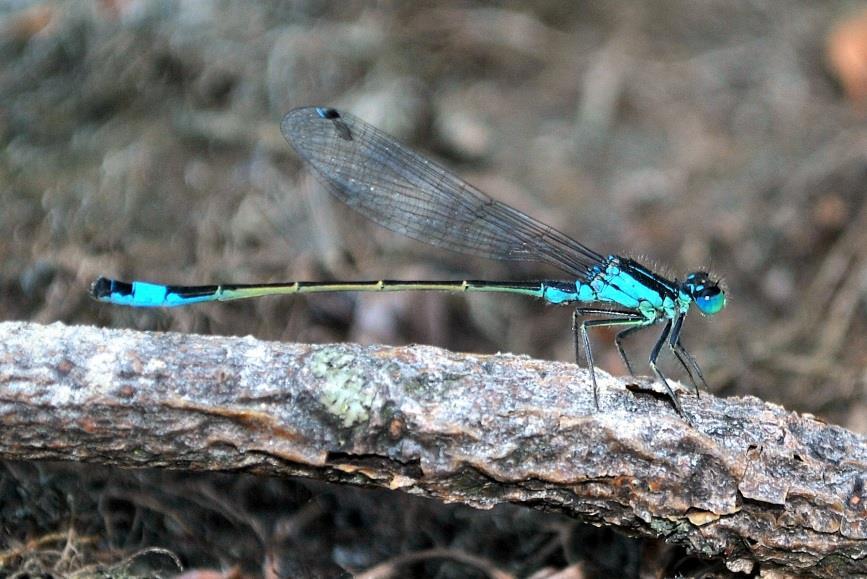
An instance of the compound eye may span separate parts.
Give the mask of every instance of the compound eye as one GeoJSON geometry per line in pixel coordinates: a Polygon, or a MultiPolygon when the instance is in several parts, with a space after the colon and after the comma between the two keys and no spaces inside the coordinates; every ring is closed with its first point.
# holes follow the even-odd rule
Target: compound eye
{"type": "Polygon", "coordinates": [[[701,312],[706,315],[714,315],[723,309],[725,305],[725,293],[717,286],[711,286],[704,289],[695,294],[693,298],[696,305],[701,312]]]}

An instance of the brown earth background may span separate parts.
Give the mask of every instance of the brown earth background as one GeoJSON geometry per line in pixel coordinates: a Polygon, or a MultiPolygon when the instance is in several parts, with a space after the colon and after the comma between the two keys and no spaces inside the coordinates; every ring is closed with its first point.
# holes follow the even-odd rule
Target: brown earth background
{"type": "MultiPolygon", "coordinates": [[[[125,309],[97,304],[87,297],[88,284],[99,275],[187,284],[350,279],[533,279],[563,275],[533,264],[504,264],[438,251],[378,228],[331,200],[300,163],[278,131],[281,115],[295,106],[321,104],[347,109],[446,164],[471,183],[600,251],[639,257],[673,277],[706,267],[724,279],[730,298],[727,309],[714,318],[690,317],[683,336],[717,395],[754,395],[867,434],[867,19],[859,2],[776,2],[657,0],[642,2],[357,2],[127,1],[47,2],[6,0],[0,11],[0,319],[233,335],[302,342],[422,343],[471,352],[507,351],[560,361],[572,359],[570,311],[518,297],[417,294],[363,295],[340,294],[204,305],[170,311],[125,309]]],[[[564,568],[578,577],[723,573],[718,567],[652,541],[634,540],[555,516],[505,506],[486,513],[386,492],[337,488],[309,482],[8,463],[0,467],[0,573],[26,572],[65,576],[90,564],[116,571],[141,549],[160,546],[176,554],[186,570],[222,569],[223,574],[340,577],[426,548],[483,557],[488,571],[444,555],[400,568],[400,577],[483,577],[494,569],[517,576],[564,568]]],[[[175,572],[169,556],[150,551],[122,568],[142,576],[175,572]]],[[[624,374],[609,332],[595,335],[597,366],[624,374]]],[[[642,373],[653,337],[631,341],[629,350],[642,373]]],[[[666,372],[681,379],[677,365],[666,359],[666,372]]]]}

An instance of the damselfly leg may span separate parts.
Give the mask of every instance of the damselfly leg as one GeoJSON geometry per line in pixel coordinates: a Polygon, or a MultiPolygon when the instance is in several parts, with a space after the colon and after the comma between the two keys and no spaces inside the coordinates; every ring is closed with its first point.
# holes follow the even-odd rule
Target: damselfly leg
{"type": "Polygon", "coordinates": [[[631,327],[621,331],[615,337],[615,344],[619,354],[631,377],[635,376],[633,369],[623,346],[623,340],[630,335],[639,331],[651,327],[649,326],[638,325],[640,326],[631,327]]]}
{"type": "Polygon", "coordinates": [[[701,382],[704,387],[708,388],[706,381],[696,360],[685,348],[682,344],[680,338],[682,326],[685,315],[680,315],[674,323],[669,339],[669,345],[672,351],[686,371],[695,389],[697,398],[700,397],[699,388],[693,373],[690,369],[694,370],[695,374],[701,382]]]}
{"type": "Polygon", "coordinates": [[[646,325],[646,318],[637,313],[595,308],[576,308],[573,313],[573,336],[575,347],[576,364],[580,359],[579,336],[583,345],[584,354],[590,374],[593,389],[594,401],[597,410],[599,409],[598,394],[598,389],[595,374],[595,369],[589,337],[587,328],[592,327],[619,326],[637,326],[642,327],[646,325]],[[581,317],[587,315],[601,315],[616,316],[602,319],[586,320],[579,321],[581,317]]]}
{"type": "Polygon", "coordinates": [[[675,409],[681,416],[686,417],[683,411],[679,400],[668,382],[666,378],[657,365],[657,360],[663,346],[668,340],[672,327],[672,321],[670,318],[666,323],[658,339],[651,352],[648,363],[654,373],[664,386],[670,398],[675,409]]]}

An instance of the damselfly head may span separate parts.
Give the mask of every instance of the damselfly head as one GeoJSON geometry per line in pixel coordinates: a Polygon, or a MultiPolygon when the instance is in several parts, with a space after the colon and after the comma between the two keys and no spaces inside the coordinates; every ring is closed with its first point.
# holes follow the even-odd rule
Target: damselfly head
{"type": "Polygon", "coordinates": [[[706,315],[714,315],[724,308],[726,301],[725,292],[720,286],[719,281],[711,280],[707,272],[693,272],[688,275],[682,285],[683,291],[690,296],[698,308],[700,312],[706,315]]]}

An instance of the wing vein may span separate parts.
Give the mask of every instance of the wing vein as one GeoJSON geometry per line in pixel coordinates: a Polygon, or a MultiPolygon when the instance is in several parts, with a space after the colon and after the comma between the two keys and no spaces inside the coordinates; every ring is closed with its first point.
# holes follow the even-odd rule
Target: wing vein
{"type": "Polygon", "coordinates": [[[457,252],[501,260],[543,262],[583,279],[590,268],[603,260],[602,256],[562,233],[487,195],[443,167],[402,145],[385,133],[350,114],[341,112],[328,118],[322,117],[320,108],[309,107],[289,111],[280,125],[284,136],[335,197],[381,226],[423,242],[457,252]]]}

